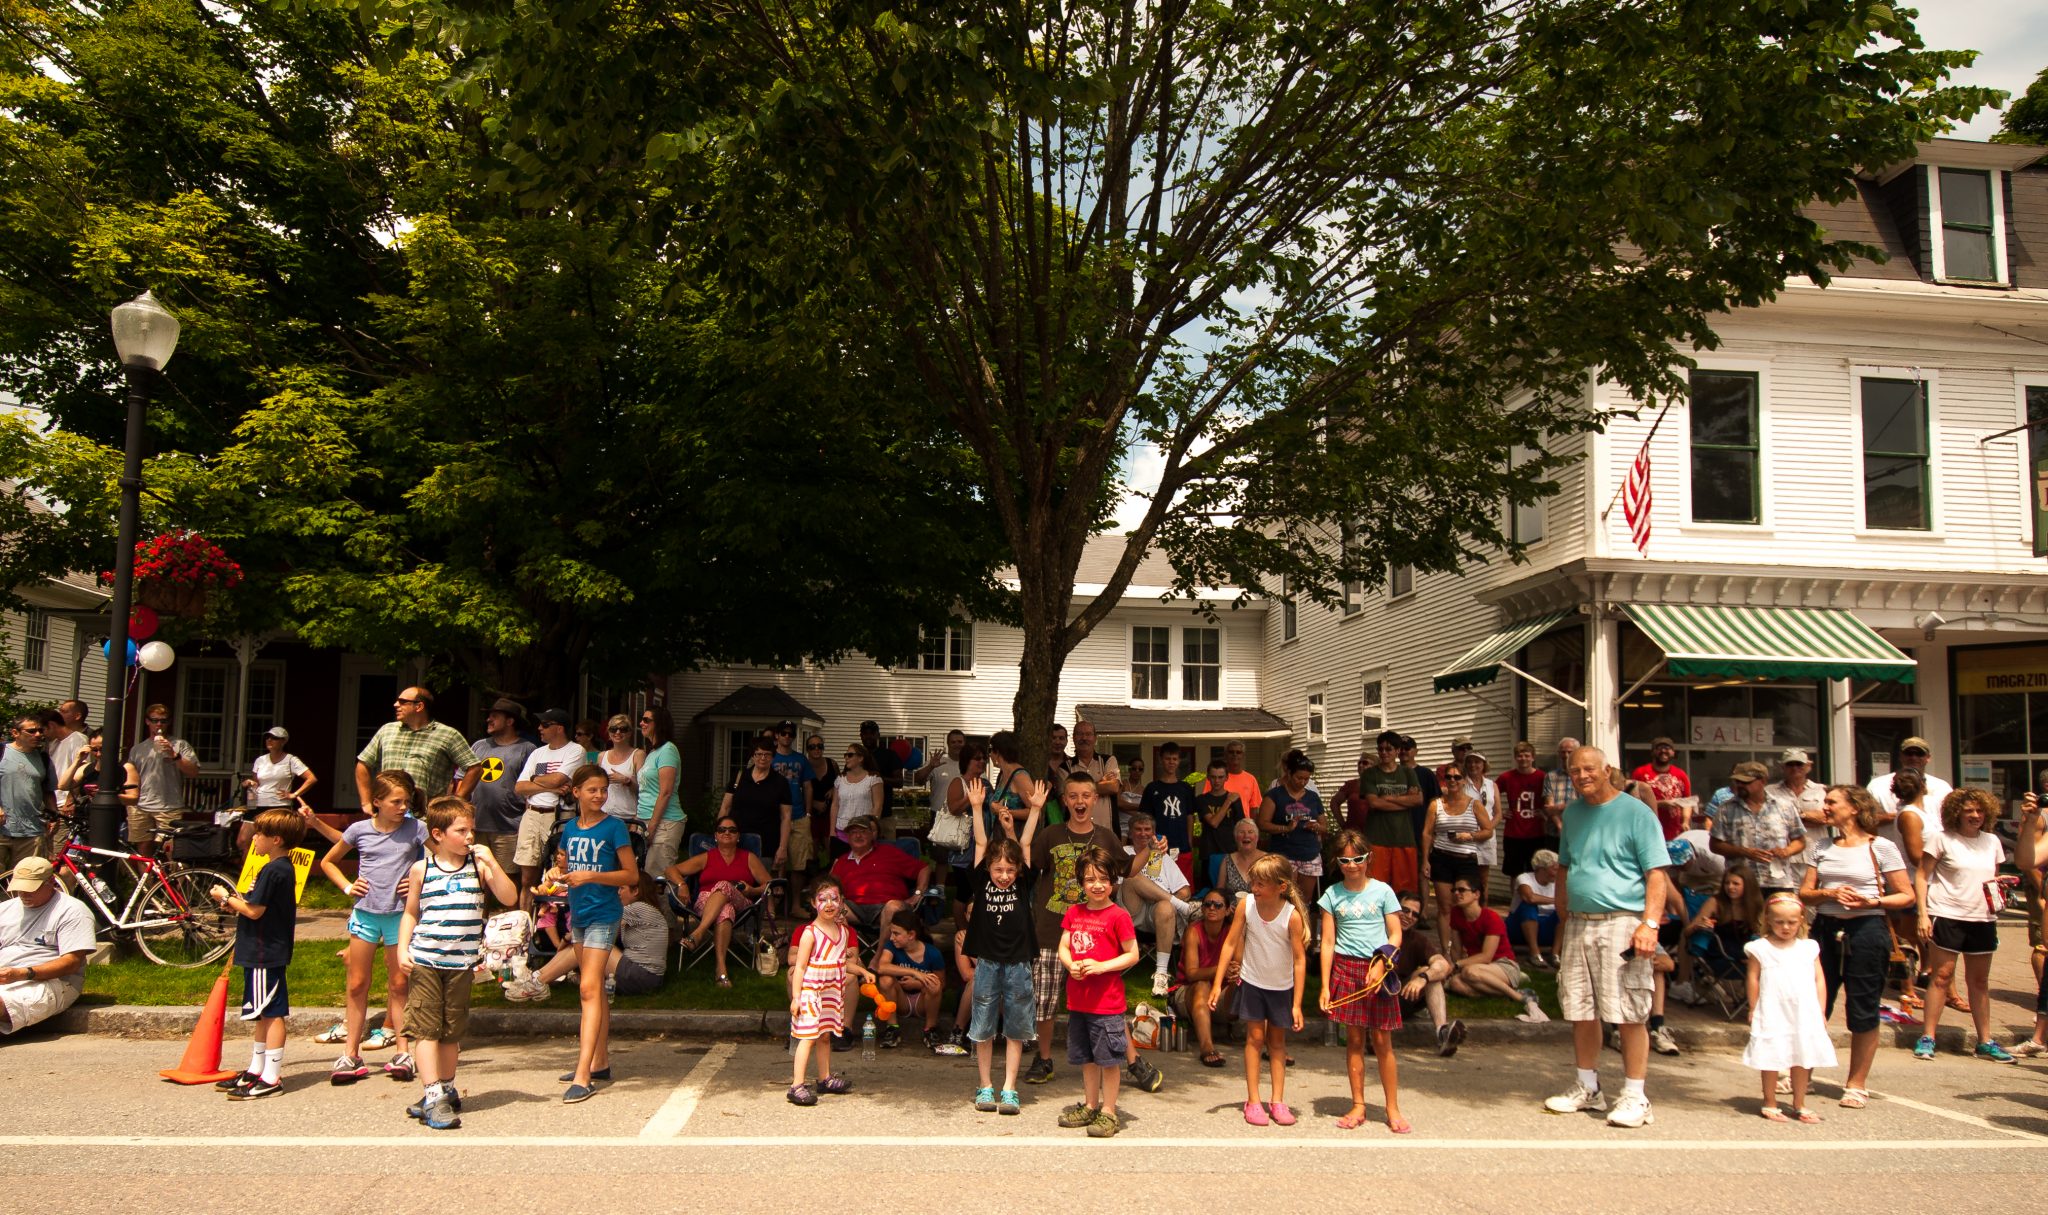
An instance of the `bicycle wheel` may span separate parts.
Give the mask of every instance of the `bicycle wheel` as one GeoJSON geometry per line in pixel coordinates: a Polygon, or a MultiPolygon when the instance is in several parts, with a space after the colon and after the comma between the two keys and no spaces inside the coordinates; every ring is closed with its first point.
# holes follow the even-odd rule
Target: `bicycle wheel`
{"type": "Polygon", "coordinates": [[[235,913],[215,905],[208,893],[215,886],[235,887],[231,879],[216,872],[196,868],[149,878],[136,911],[135,939],[145,955],[157,964],[181,968],[200,967],[216,961],[233,946],[235,913]]]}

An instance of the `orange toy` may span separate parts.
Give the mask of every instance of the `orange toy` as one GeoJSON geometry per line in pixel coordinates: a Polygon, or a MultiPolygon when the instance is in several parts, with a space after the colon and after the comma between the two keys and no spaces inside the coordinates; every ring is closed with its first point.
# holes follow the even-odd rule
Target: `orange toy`
{"type": "Polygon", "coordinates": [[[883,999],[876,985],[872,983],[863,983],[859,988],[861,995],[867,998],[875,1004],[876,1015],[884,1022],[894,1022],[897,1007],[895,1003],[883,999]]]}

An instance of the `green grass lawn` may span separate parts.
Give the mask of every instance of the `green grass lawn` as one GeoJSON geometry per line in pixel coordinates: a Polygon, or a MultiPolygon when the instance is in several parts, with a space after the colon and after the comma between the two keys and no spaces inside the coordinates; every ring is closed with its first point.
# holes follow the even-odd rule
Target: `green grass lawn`
{"type": "MultiPolygon", "coordinates": [[[[718,988],[708,959],[694,968],[670,972],[660,990],[645,995],[617,997],[614,1007],[621,1009],[707,1009],[778,1010],[787,1008],[786,975],[768,979],[751,970],[732,968],[732,988],[718,988]]],[[[212,967],[188,970],[160,967],[139,956],[125,956],[112,963],[87,968],[84,1002],[97,1004],[192,1005],[203,1003],[218,971],[212,967]]],[[[300,941],[286,976],[292,1001],[296,1007],[340,1007],[345,1001],[345,968],[337,954],[341,941],[300,941]]],[[[1509,1019],[1523,1011],[1519,1005],[1507,1000],[1473,1000],[1452,996],[1449,1000],[1450,1015],[1470,1020],[1509,1019]]],[[[1126,974],[1126,988],[1130,1004],[1163,1002],[1151,995],[1151,970],[1142,964],[1126,974]]],[[[1548,1013],[1558,1017],[1554,974],[1532,970],[1526,977],[1548,1013]]],[[[567,1010],[577,1006],[574,984],[556,984],[546,1001],[525,1006],[567,1010]]],[[[507,1005],[497,984],[478,984],[473,999],[475,1007],[495,1008],[507,1005]]],[[[1304,1016],[1317,1020],[1318,975],[1312,965],[1303,1002],[1304,1016]]],[[[371,1008],[380,1008],[384,997],[385,979],[381,965],[373,972],[371,1008]]]]}

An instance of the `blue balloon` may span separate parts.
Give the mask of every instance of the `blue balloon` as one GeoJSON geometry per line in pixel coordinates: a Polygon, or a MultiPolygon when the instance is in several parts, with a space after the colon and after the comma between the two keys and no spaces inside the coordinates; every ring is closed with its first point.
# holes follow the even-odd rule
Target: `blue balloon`
{"type": "MultiPolygon", "coordinates": [[[[126,653],[126,665],[131,666],[135,665],[139,648],[137,642],[131,639],[127,642],[126,653]]],[[[102,656],[108,658],[111,654],[111,639],[102,642],[102,656]]]]}

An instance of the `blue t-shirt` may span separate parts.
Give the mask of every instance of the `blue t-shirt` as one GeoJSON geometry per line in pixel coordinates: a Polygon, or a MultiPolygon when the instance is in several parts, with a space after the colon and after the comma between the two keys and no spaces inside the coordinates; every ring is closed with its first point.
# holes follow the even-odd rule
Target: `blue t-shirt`
{"type": "Polygon", "coordinates": [[[358,853],[358,876],[368,883],[369,890],[355,902],[356,908],[371,914],[393,914],[403,910],[403,901],[398,897],[397,888],[411,867],[423,854],[429,834],[424,820],[407,817],[392,832],[379,831],[373,819],[360,820],[343,831],[343,840],[358,853]]]}
{"type": "Polygon", "coordinates": [[[1560,866],[1567,871],[1567,911],[1576,913],[1643,912],[1648,873],[1671,863],[1657,815],[1649,806],[1629,794],[1619,793],[1612,800],[1593,806],[1576,797],[1564,809],[1559,850],[1560,866]]]}
{"type": "Polygon", "coordinates": [[[883,947],[891,964],[903,967],[931,973],[943,972],[945,962],[937,948],[928,942],[924,946],[924,956],[922,960],[912,960],[906,951],[891,943],[885,943],[883,947]]]}
{"type": "MultiPolygon", "coordinates": [[[[579,820],[572,820],[563,828],[560,845],[567,858],[566,871],[608,872],[621,868],[616,858],[621,851],[630,851],[630,834],[622,821],[609,815],[590,827],[581,826],[579,820]]],[[[622,917],[622,901],[619,888],[597,883],[585,883],[570,887],[568,895],[572,923],[583,927],[618,922],[622,917]]]]}
{"type": "Polygon", "coordinates": [[[1192,848],[1188,818],[1197,793],[1185,781],[1152,781],[1143,789],[1139,810],[1152,816],[1156,833],[1167,841],[1171,848],[1184,852],[1192,848]]]}
{"type": "Polygon", "coordinates": [[[804,793],[815,779],[815,772],[805,756],[792,752],[786,755],[778,752],[771,757],[771,768],[785,777],[791,786],[792,798],[791,822],[804,820],[807,816],[804,793]]]}
{"type": "Polygon", "coordinates": [[[1318,900],[1317,906],[1334,917],[1336,928],[1335,949],[1338,954],[1363,959],[1387,943],[1386,916],[1400,912],[1399,898],[1391,886],[1369,877],[1364,888],[1354,892],[1340,882],[1326,889],[1318,900]]]}
{"type": "Polygon", "coordinates": [[[1305,788],[1299,798],[1290,796],[1282,785],[1274,785],[1265,796],[1274,808],[1272,817],[1276,824],[1292,824],[1294,828],[1282,834],[1264,837],[1272,851],[1292,861],[1305,861],[1319,858],[1321,854],[1321,837],[1300,824],[1322,818],[1324,807],[1317,791],[1305,788]]]}

